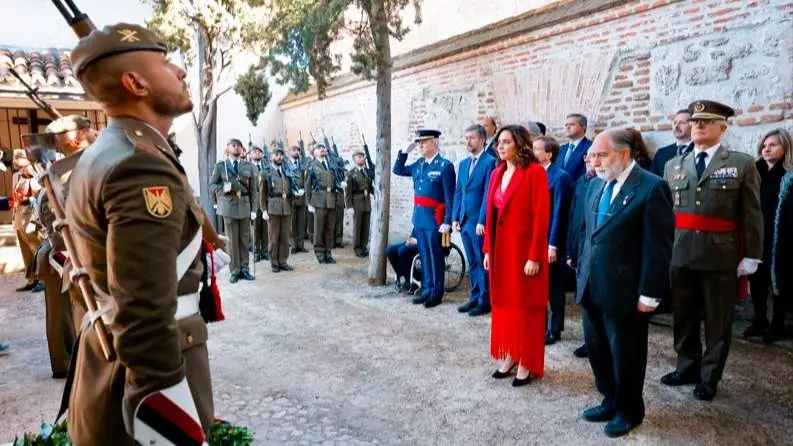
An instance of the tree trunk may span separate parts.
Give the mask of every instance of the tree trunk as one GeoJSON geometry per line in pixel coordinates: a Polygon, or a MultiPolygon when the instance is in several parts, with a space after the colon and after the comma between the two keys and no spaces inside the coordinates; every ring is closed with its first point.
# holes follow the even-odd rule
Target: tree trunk
{"type": "Polygon", "coordinates": [[[376,192],[372,214],[368,279],[370,285],[385,285],[387,268],[385,252],[387,246],[389,230],[391,162],[391,91],[392,69],[389,38],[384,0],[376,0],[371,2],[371,9],[368,13],[374,42],[377,64],[377,76],[376,91],[377,103],[376,122],[377,128],[375,174],[375,188],[376,192]]]}
{"type": "Polygon", "coordinates": [[[216,117],[217,101],[213,101],[210,107],[210,111],[215,117],[196,129],[198,146],[198,160],[200,199],[201,205],[210,221],[213,223],[216,230],[220,230],[217,220],[213,201],[209,188],[210,177],[217,160],[217,154],[216,133],[217,121],[216,117]]]}

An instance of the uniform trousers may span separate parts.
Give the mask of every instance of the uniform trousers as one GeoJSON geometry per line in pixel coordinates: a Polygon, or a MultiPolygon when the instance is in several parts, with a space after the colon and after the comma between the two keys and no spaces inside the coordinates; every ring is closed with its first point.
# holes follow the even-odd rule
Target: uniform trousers
{"type": "Polygon", "coordinates": [[[674,330],[674,344],[677,355],[677,371],[683,375],[698,376],[702,381],[716,383],[721,379],[731,343],[735,306],[738,300],[738,281],[735,271],[713,271],[695,270],[683,267],[672,267],[671,272],[671,284],[673,304],[674,330]],[[706,347],[703,355],[700,339],[700,314],[704,314],[706,347]]]}
{"type": "Polygon", "coordinates": [[[62,374],[67,372],[76,335],[71,302],[68,290],[61,294],[62,281],[60,276],[54,271],[45,266],[47,271],[40,276],[44,283],[45,289],[46,331],[52,374],[62,374]]]}
{"type": "Polygon", "coordinates": [[[286,265],[289,254],[289,237],[292,226],[292,215],[270,215],[268,224],[269,240],[269,247],[270,261],[272,266],[277,266],[286,265]]]}
{"type": "Polygon", "coordinates": [[[301,206],[292,205],[292,229],[291,231],[295,248],[302,249],[304,248],[304,241],[306,237],[306,228],[307,220],[306,216],[307,212],[307,208],[305,205],[301,206]]]}
{"type": "Polygon", "coordinates": [[[336,216],[336,212],[335,208],[316,208],[314,214],[314,249],[318,260],[322,260],[331,257],[331,251],[334,246],[334,232],[336,216]]]}
{"type": "Polygon", "coordinates": [[[422,269],[422,296],[430,298],[442,298],[445,290],[444,286],[445,276],[445,262],[444,251],[441,245],[441,233],[436,229],[419,229],[417,228],[415,232],[418,241],[419,253],[422,269]]]}
{"type": "Polygon", "coordinates": [[[344,217],[345,215],[344,198],[342,193],[341,195],[337,195],[336,202],[335,214],[334,229],[334,240],[335,246],[341,246],[343,242],[344,217]]]}
{"type": "Polygon", "coordinates": [[[403,242],[398,244],[389,245],[386,250],[386,255],[398,279],[402,278],[409,279],[413,259],[419,252],[418,245],[409,245],[403,242]]]}
{"type": "Polygon", "coordinates": [[[483,266],[483,246],[484,238],[476,233],[475,227],[462,227],[461,236],[469,266],[470,283],[470,302],[480,305],[490,305],[488,278],[483,266]]]}
{"type": "Polygon", "coordinates": [[[258,210],[254,224],[254,232],[251,237],[252,239],[253,251],[255,255],[262,256],[267,252],[269,244],[269,237],[267,224],[263,218],[263,214],[262,210],[258,210]]]}
{"type": "Polygon", "coordinates": [[[368,251],[371,211],[355,210],[354,211],[353,245],[355,253],[362,253],[368,251]]]}
{"type": "Polygon", "coordinates": [[[26,234],[23,229],[17,229],[17,233],[18,241],[26,271],[25,276],[28,283],[35,283],[35,266],[34,262],[36,253],[41,240],[34,234],[26,234]]]}
{"type": "Polygon", "coordinates": [[[246,218],[241,219],[228,217],[223,217],[226,233],[226,235],[229,239],[229,254],[231,258],[230,271],[231,274],[239,274],[243,271],[248,271],[249,263],[249,253],[247,248],[250,238],[250,220],[246,218]]]}

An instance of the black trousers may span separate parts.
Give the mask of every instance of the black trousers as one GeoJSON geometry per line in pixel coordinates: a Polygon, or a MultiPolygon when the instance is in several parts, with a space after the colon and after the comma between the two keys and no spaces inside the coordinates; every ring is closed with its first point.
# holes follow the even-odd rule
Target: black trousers
{"type": "MultiPolygon", "coordinates": [[[[749,277],[751,295],[754,311],[753,325],[762,328],[767,328],[769,324],[767,313],[768,311],[768,297],[771,284],[770,261],[765,261],[758,266],[757,272],[749,277]]],[[[771,324],[771,328],[777,330],[784,330],[784,326],[788,304],[784,297],[773,295],[773,311],[771,324]]]]}
{"type": "Polygon", "coordinates": [[[589,361],[593,371],[598,389],[604,397],[602,405],[624,419],[635,424],[641,423],[645,415],[645,408],[642,395],[647,363],[648,339],[648,317],[637,311],[627,316],[619,316],[603,312],[594,305],[587,293],[582,299],[584,332],[589,361]]]}
{"type": "Polygon", "coordinates": [[[547,317],[548,321],[547,332],[552,333],[561,333],[564,329],[565,307],[566,298],[565,293],[565,276],[566,272],[569,268],[561,258],[557,258],[557,261],[550,265],[549,278],[549,300],[550,306],[547,317]]]}
{"type": "Polygon", "coordinates": [[[698,375],[702,381],[716,383],[721,379],[732,339],[732,329],[734,318],[734,309],[738,299],[738,281],[735,271],[707,271],[673,267],[671,271],[671,282],[673,305],[675,351],[678,355],[677,362],[677,372],[686,375],[698,375]],[[703,355],[700,337],[700,316],[704,312],[706,347],[703,355]]]}

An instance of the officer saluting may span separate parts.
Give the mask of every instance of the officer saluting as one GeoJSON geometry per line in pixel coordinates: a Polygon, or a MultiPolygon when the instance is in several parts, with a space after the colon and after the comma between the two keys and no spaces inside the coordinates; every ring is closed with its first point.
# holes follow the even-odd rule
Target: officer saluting
{"type": "Polygon", "coordinates": [[[670,160],[665,167],[665,178],[671,186],[676,217],[676,231],[671,266],[671,284],[674,324],[675,349],[678,354],[676,370],[661,379],[661,383],[672,386],[695,384],[694,395],[701,400],[710,400],[715,396],[727,357],[731,339],[735,305],[741,291],[738,277],[748,276],[756,270],[762,256],[763,227],[759,201],[759,177],[752,156],[729,149],[720,139],[728,127],[727,119],[735,114],[733,109],[717,102],[701,100],[690,105],[694,150],[670,160]],[[706,348],[703,356],[700,341],[700,311],[705,317],[706,348]]]}
{"type": "Polygon", "coordinates": [[[440,304],[444,293],[444,281],[445,269],[441,238],[441,233],[450,233],[456,177],[452,163],[438,154],[438,138],[442,133],[436,130],[422,129],[417,132],[416,140],[406,150],[399,153],[393,169],[395,175],[412,177],[414,185],[414,208],[412,221],[418,242],[420,260],[423,268],[421,294],[412,300],[414,304],[423,304],[427,309],[440,304]],[[422,158],[408,166],[405,165],[408,155],[418,144],[422,158]]]}
{"type": "Polygon", "coordinates": [[[193,106],[185,83],[186,73],[167,59],[165,43],[150,31],[138,25],[122,23],[96,30],[81,40],[71,54],[75,73],[89,95],[100,103],[109,119],[107,127],[83,153],[70,178],[66,215],[75,238],[76,252],[93,284],[99,306],[98,315],[108,325],[117,359],[106,361],[94,329],[81,331],[68,413],[68,430],[73,443],[86,446],[160,444],[202,444],[214,418],[212,391],[206,343],[208,330],[199,312],[199,287],[203,268],[200,256],[203,217],[182,168],[165,137],[175,117],[190,112],[193,106]]]}

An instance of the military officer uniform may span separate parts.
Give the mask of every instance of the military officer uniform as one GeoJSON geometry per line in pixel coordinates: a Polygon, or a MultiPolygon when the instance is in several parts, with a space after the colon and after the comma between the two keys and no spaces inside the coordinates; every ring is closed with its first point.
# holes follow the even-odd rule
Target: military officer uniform
{"type": "Polygon", "coordinates": [[[284,162],[287,166],[294,174],[293,176],[296,184],[292,185],[300,192],[292,200],[292,228],[291,232],[293,241],[292,253],[308,252],[304,247],[304,242],[306,237],[307,223],[307,205],[305,193],[305,187],[306,171],[303,160],[299,158],[295,159],[287,157],[284,162]]]}
{"type": "Polygon", "coordinates": [[[249,272],[249,262],[248,245],[250,241],[250,220],[252,212],[255,221],[255,210],[258,206],[258,177],[255,166],[246,160],[226,159],[216,164],[210,182],[210,191],[217,196],[217,214],[223,217],[226,235],[229,239],[229,254],[231,258],[231,282],[235,283],[239,279],[254,280],[253,276],[249,272]]]}
{"type": "MultiPolygon", "coordinates": [[[[373,183],[367,172],[364,168],[356,166],[347,173],[346,180],[345,199],[347,208],[352,208],[354,213],[353,240],[353,247],[356,255],[360,257],[366,257],[368,254],[368,247],[371,210],[371,196],[374,191],[373,183]]],[[[356,152],[353,156],[357,155],[364,156],[363,152],[356,152]]]]}
{"type": "MultiPolygon", "coordinates": [[[[151,444],[189,444],[202,444],[214,418],[212,391],[207,350],[207,327],[199,312],[199,286],[203,269],[201,255],[203,213],[194,197],[187,176],[163,134],[145,122],[133,118],[111,117],[96,142],[84,151],[71,176],[65,214],[74,235],[76,251],[73,255],[81,260],[92,283],[100,310],[90,317],[101,317],[109,329],[116,358],[110,361],[105,358],[94,329],[84,328],[79,338],[68,410],[68,431],[74,444],[83,446],[151,444]]],[[[119,54],[140,51],[167,52],[165,43],[149,30],[138,25],[121,23],[98,30],[81,39],[71,54],[75,74],[85,86],[93,76],[85,76],[85,70],[103,70],[102,61],[119,54]]]]}
{"type": "MultiPolygon", "coordinates": [[[[270,258],[268,249],[269,243],[269,237],[267,227],[267,223],[263,217],[263,212],[266,208],[265,199],[259,193],[259,199],[256,203],[256,217],[254,221],[254,229],[251,242],[253,246],[254,260],[258,261],[262,259],[267,260],[270,258]]],[[[268,172],[268,165],[262,160],[257,163],[251,161],[256,170],[257,188],[261,191],[261,186],[268,172]]],[[[253,150],[262,150],[257,147],[253,150]]]]}
{"type": "MultiPolygon", "coordinates": [[[[417,237],[422,270],[422,292],[413,302],[429,308],[440,304],[444,293],[445,261],[440,228],[450,232],[456,178],[453,164],[438,153],[430,160],[423,158],[406,167],[407,153],[399,152],[393,170],[394,175],[412,177],[414,188],[414,206],[412,222],[417,237]]],[[[441,133],[436,130],[423,129],[418,131],[416,141],[438,138],[441,133]]]]}
{"type": "Polygon", "coordinates": [[[336,263],[331,254],[331,250],[334,246],[334,234],[336,215],[336,203],[337,191],[335,176],[327,158],[317,158],[312,162],[307,171],[306,190],[308,204],[314,208],[314,250],[319,263],[336,263]]]}
{"type": "MultiPolygon", "coordinates": [[[[291,221],[293,209],[291,202],[293,198],[292,179],[285,170],[283,165],[278,165],[274,163],[269,172],[263,179],[261,191],[262,203],[266,203],[266,211],[269,217],[268,223],[269,239],[269,249],[272,272],[291,271],[292,269],[287,263],[289,252],[289,237],[292,227],[291,221]]],[[[280,148],[274,151],[284,153],[280,148]]]]}
{"type": "MultiPolygon", "coordinates": [[[[740,293],[738,274],[745,275],[752,272],[752,264],[762,257],[762,242],[763,230],[759,199],[759,176],[752,157],[744,153],[730,150],[723,142],[711,147],[698,147],[682,156],[675,157],[665,166],[665,179],[671,186],[676,217],[676,227],[671,267],[671,287],[674,322],[675,349],[678,355],[676,371],[664,376],[662,382],[668,385],[697,384],[694,393],[697,398],[708,401],[714,397],[725,365],[731,341],[735,307],[740,293]],[[706,345],[703,355],[700,341],[700,313],[704,313],[706,345]]],[[[729,106],[710,101],[696,101],[689,106],[694,121],[725,120],[735,113],[729,106]]]]}

